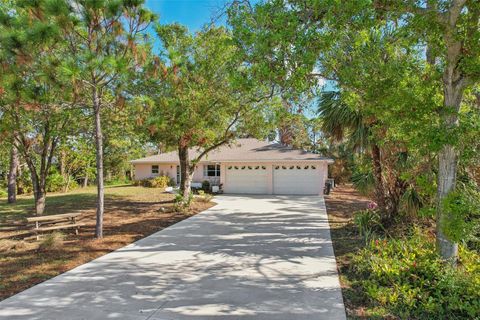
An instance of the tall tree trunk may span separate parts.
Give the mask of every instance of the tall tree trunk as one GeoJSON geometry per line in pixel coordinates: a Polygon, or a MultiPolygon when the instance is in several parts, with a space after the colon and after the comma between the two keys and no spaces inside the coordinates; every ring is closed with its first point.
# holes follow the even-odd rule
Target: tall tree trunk
{"type": "Polygon", "coordinates": [[[95,117],[95,131],[96,153],[97,184],[97,198],[96,219],[95,238],[103,238],[103,226],[104,204],[104,184],[103,161],[103,137],[101,123],[101,102],[99,93],[97,89],[98,88],[94,88],[92,93],[93,105],[95,117]]]}
{"type": "Polygon", "coordinates": [[[83,188],[87,187],[88,185],[88,173],[86,173],[83,181],[83,188]]]}
{"type": "MultiPolygon", "coordinates": [[[[443,202],[447,195],[455,189],[457,172],[458,158],[458,152],[453,145],[447,144],[442,147],[439,153],[439,161],[438,182],[437,197],[438,201],[437,208],[437,243],[440,255],[445,259],[456,263],[458,255],[458,244],[451,241],[446,237],[443,231],[445,225],[449,223],[449,216],[443,210],[443,202]]],[[[456,86],[446,77],[444,80],[444,91],[445,97],[444,104],[446,111],[442,118],[444,129],[447,132],[459,125],[457,113],[459,109],[463,94],[463,88],[456,86]]]]}
{"type": "Polygon", "coordinates": [[[64,179],[66,175],[65,164],[66,154],[65,150],[61,150],[60,153],[59,164],[60,174],[61,174],[64,179]]]}
{"type": "Polygon", "coordinates": [[[37,174],[36,170],[32,165],[31,161],[28,161],[28,163],[31,175],[32,185],[34,193],[35,210],[35,214],[38,215],[42,215],[44,214],[46,198],[46,187],[44,184],[42,187],[42,181],[45,182],[44,180],[37,176],[37,174]]]}
{"type": "Polygon", "coordinates": [[[379,208],[382,213],[386,213],[387,211],[385,191],[382,174],[381,153],[379,146],[374,144],[371,148],[372,161],[373,165],[373,171],[375,186],[374,190],[375,194],[375,198],[379,208]]]}
{"type": "MultiPolygon", "coordinates": [[[[443,129],[446,135],[452,130],[459,126],[458,112],[459,112],[464,90],[466,85],[466,80],[461,72],[460,64],[463,44],[456,39],[456,22],[455,15],[460,13],[460,9],[455,4],[450,11],[449,23],[446,30],[445,39],[447,46],[446,64],[443,76],[444,109],[441,115],[442,119],[443,129]]],[[[455,190],[458,160],[458,153],[454,145],[446,144],[441,149],[438,156],[439,160],[438,185],[437,192],[437,244],[439,252],[442,258],[456,264],[458,256],[458,245],[446,237],[443,231],[445,226],[449,223],[449,215],[443,211],[443,202],[447,195],[455,190]]]]}
{"type": "Polygon", "coordinates": [[[180,168],[181,176],[180,189],[183,197],[184,205],[190,196],[192,179],[193,179],[194,166],[191,166],[188,151],[188,147],[183,146],[179,146],[178,152],[179,154],[180,168]]]}
{"type": "Polygon", "coordinates": [[[10,163],[8,178],[8,203],[16,203],[17,185],[17,174],[19,166],[19,158],[18,151],[15,144],[15,141],[13,141],[11,150],[10,163]]]}

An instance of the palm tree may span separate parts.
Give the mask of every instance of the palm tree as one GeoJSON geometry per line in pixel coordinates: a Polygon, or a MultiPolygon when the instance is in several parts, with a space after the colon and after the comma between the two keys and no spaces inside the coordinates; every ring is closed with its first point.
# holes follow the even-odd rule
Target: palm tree
{"type": "Polygon", "coordinates": [[[382,175],[381,149],[374,140],[371,133],[371,127],[375,124],[375,120],[367,123],[363,114],[359,111],[353,109],[342,101],[340,92],[336,91],[327,91],[322,94],[319,101],[318,110],[319,117],[322,119],[322,131],[335,141],[347,141],[353,151],[362,153],[369,148],[371,152],[374,182],[375,196],[379,209],[387,213],[386,196],[382,175]]]}

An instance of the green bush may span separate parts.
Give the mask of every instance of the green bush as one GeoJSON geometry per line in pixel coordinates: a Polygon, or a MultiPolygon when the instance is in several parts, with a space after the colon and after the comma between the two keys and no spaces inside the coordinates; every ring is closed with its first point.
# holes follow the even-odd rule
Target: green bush
{"type": "Polygon", "coordinates": [[[23,170],[20,175],[20,176],[17,177],[17,190],[19,195],[24,194],[29,194],[33,192],[33,188],[30,174],[28,170],[23,170]]]}
{"type": "Polygon", "coordinates": [[[109,180],[105,181],[105,183],[107,186],[111,186],[122,185],[131,184],[132,182],[130,179],[126,178],[116,178],[109,180]]]}
{"type": "Polygon", "coordinates": [[[147,187],[150,188],[165,188],[169,186],[172,186],[172,181],[173,179],[167,176],[158,176],[158,177],[140,180],[135,180],[134,185],[147,187]]]}
{"type": "Polygon", "coordinates": [[[47,178],[47,192],[54,192],[61,191],[63,188],[65,184],[63,176],[59,173],[58,172],[54,172],[54,173],[49,174],[47,178]]]}
{"type": "Polygon", "coordinates": [[[381,218],[378,212],[373,210],[367,209],[366,210],[362,210],[355,213],[354,218],[354,224],[358,227],[359,233],[363,238],[367,241],[374,235],[375,231],[383,230],[383,227],[381,223],[381,218]]]}
{"type": "Polygon", "coordinates": [[[357,190],[364,195],[368,195],[372,193],[374,189],[375,183],[374,177],[372,171],[368,166],[367,168],[361,167],[356,167],[354,172],[352,173],[351,180],[356,190],[357,190]]]}
{"type": "Polygon", "coordinates": [[[202,190],[199,190],[198,193],[198,198],[197,196],[198,201],[207,203],[211,201],[213,199],[213,195],[209,194],[202,190]]]}
{"type": "Polygon", "coordinates": [[[187,212],[190,207],[193,200],[193,194],[194,193],[190,192],[189,196],[186,200],[184,197],[181,193],[177,193],[174,200],[174,207],[176,211],[181,212],[187,212]]]}
{"type": "Polygon", "coordinates": [[[208,180],[204,180],[202,183],[202,190],[205,192],[209,192],[210,190],[210,182],[208,180]]]}
{"type": "MultiPolygon", "coordinates": [[[[61,174],[57,172],[52,172],[47,178],[47,192],[56,192],[63,191],[67,184],[67,182],[61,174]]],[[[68,189],[70,190],[74,189],[78,187],[78,183],[75,181],[73,177],[70,177],[70,181],[68,183],[68,189]]]]}
{"type": "Polygon", "coordinates": [[[460,267],[456,269],[440,260],[436,252],[434,241],[417,229],[412,235],[403,239],[381,239],[373,240],[353,258],[350,271],[354,280],[352,285],[365,295],[364,298],[375,308],[383,309],[387,313],[403,319],[478,319],[480,315],[480,269],[479,262],[480,256],[472,251],[461,249],[461,262],[460,267]]]}
{"type": "Polygon", "coordinates": [[[0,198],[5,197],[7,197],[8,194],[6,190],[2,187],[1,189],[0,187],[0,198]]]}

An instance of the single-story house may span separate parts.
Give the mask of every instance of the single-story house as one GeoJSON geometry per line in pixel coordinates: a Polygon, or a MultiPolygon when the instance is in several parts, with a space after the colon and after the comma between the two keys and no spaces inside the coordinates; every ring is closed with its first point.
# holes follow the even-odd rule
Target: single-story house
{"type": "MultiPolygon", "coordinates": [[[[326,158],[317,154],[274,143],[252,139],[239,139],[230,146],[225,145],[211,152],[199,162],[194,172],[193,181],[198,183],[207,180],[213,185],[221,185],[224,193],[251,194],[292,194],[315,195],[322,194],[325,183],[328,176],[328,164],[334,163],[332,159],[326,158]]],[[[134,180],[140,180],[162,175],[166,175],[176,180],[178,185],[180,181],[179,161],[177,152],[173,151],[131,161],[134,167],[134,180]]],[[[195,150],[190,150],[190,159],[199,153],[195,150]]]]}

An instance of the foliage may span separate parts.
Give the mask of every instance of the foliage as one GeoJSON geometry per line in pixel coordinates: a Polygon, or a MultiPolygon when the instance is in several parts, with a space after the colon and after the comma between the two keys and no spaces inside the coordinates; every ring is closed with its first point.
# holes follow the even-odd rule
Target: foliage
{"type": "Polygon", "coordinates": [[[14,11],[2,6],[0,10],[0,57],[4,62],[1,77],[0,112],[3,116],[0,129],[9,134],[27,165],[30,172],[31,182],[36,200],[35,205],[37,214],[43,214],[45,204],[46,182],[52,163],[54,155],[60,139],[70,131],[70,125],[79,115],[78,109],[71,108],[70,103],[73,99],[70,83],[61,73],[61,63],[65,56],[67,45],[62,39],[60,30],[42,1],[34,4],[21,1],[15,2],[14,11]],[[30,14],[37,8],[37,16],[30,14]],[[44,15],[48,18],[38,18],[44,15]]]}
{"type": "Polygon", "coordinates": [[[206,180],[202,181],[202,190],[205,192],[209,192],[210,190],[210,181],[206,180]]]}
{"type": "Polygon", "coordinates": [[[175,202],[174,207],[176,211],[184,213],[188,212],[188,208],[189,209],[194,198],[194,197],[193,193],[189,192],[187,197],[186,197],[180,192],[175,195],[174,204],[175,202]]]}
{"type": "Polygon", "coordinates": [[[401,201],[401,207],[404,213],[411,217],[415,217],[419,215],[418,214],[423,205],[423,201],[420,195],[417,190],[413,187],[409,187],[402,196],[401,201]]]}
{"type": "Polygon", "coordinates": [[[68,178],[72,181],[66,181],[64,176],[63,176],[59,173],[55,171],[55,172],[49,174],[47,178],[47,189],[46,187],[47,192],[58,192],[63,191],[68,182],[70,190],[74,189],[78,187],[78,184],[74,181],[72,177],[68,178]]]}
{"type": "MultiPolygon", "coordinates": [[[[320,1],[272,0],[251,4],[247,2],[234,2],[229,11],[229,21],[232,25],[235,38],[256,76],[297,92],[305,92],[312,88],[318,78],[326,79],[336,93],[327,93],[328,104],[320,97],[324,130],[329,136],[347,138],[351,146],[367,142],[371,145],[372,171],[375,183],[375,197],[381,208],[385,208],[387,218],[394,217],[402,207],[411,214],[420,209],[420,201],[431,208],[437,195],[441,198],[454,189],[457,164],[473,157],[476,161],[468,161],[471,165],[478,161],[478,121],[474,124],[479,115],[478,102],[472,102],[471,92],[479,83],[478,63],[480,43],[478,29],[480,7],[476,1],[353,1],[320,1]],[[438,173],[438,192],[425,197],[414,179],[420,175],[431,176],[438,173]],[[342,99],[334,97],[339,93],[342,99]]],[[[363,156],[370,151],[364,146],[356,149],[363,156]]],[[[437,224],[450,223],[449,218],[437,220],[437,224]]],[[[442,217],[441,206],[436,206],[437,216],[442,217]]],[[[446,256],[455,253],[454,244],[448,244],[452,248],[446,256]]]]}
{"type": "Polygon", "coordinates": [[[378,212],[372,209],[366,209],[361,211],[356,212],[354,216],[354,223],[358,228],[360,234],[364,239],[366,243],[374,236],[377,231],[383,230],[383,227],[381,223],[381,218],[378,212]]]}
{"type": "Polygon", "coordinates": [[[18,194],[30,194],[33,192],[33,188],[31,178],[31,176],[28,170],[22,170],[19,176],[17,176],[17,190],[18,194]]]}
{"type": "Polygon", "coordinates": [[[213,199],[213,195],[205,192],[204,190],[199,190],[198,193],[197,199],[202,202],[208,203],[209,202],[213,199]]]}
{"type": "Polygon", "coordinates": [[[120,178],[116,177],[110,180],[106,180],[105,183],[108,186],[123,185],[127,185],[132,183],[132,181],[130,179],[126,178],[120,178]]]}
{"type": "Polygon", "coordinates": [[[173,179],[168,176],[157,176],[157,177],[140,180],[135,181],[135,185],[139,185],[150,188],[165,188],[172,185],[172,183],[173,179]]]}
{"type": "Polygon", "coordinates": [[[478,232],[480,221],[480,200],[478,191],[473,197],[469,196],[467,192],[460,190],[450,193],[442,202],[443,211],[445,215],[443,219],[448,219],[448,223],[442,223],[444,233],[451,241],[459,242],[463,240],[467,241],[475,237],[475,232],[478,232]]]}
{"type": "Polygon", "coordinates": [[[150,134],[152,142],[157,144],[161,143],[167,148],[179,151],[181,175],[180,187],[186,199],[190,190],[187,181],[191,181],[195,165],[211,151],[223,145],[232,143],[236,138],[247,135],[260,135],[266,132],[265,119],[265,105],[259,101],[266,93],[263,86],[256,82],[247,82],[242,61],[238,60],[237,52],[228,29],[221,27],[206,27],[193,35],[183,26],[176,24],[171,25],[158,25],[156,29],[158,37],[164,45],[160,56],[153,59],[151,70],[147,70],[144,87],[148,95],[138,103],[142,111],[138,120],[150,134]],[[198,155],[190,160],[188,153],[189,148],[198,149],[198,155]]]}
{"type": "Polygon", "coordinates": [[[355,171],[352,173],[351,180],[354,186],[361,194],[366,195],[371,195],[373,191],[375,183],[374,180],[373,175],[370,169],[369,168],[365,168],[355,167],[355,171]]]}
{"type": "Polygon", "coordinates": [[[366,247],[353,257],[351,269],[351,274],[354,281],[353,285],[361,292],[370,303],[371,307],[383,309],[385,314],[393,315],[402,319],[473,319],[480,316],[480,270],[478,263],[480,256],[474,252],[462,249],[460,259],[462,266],[457,270],[441,261],[435,250],[434,241],[419,229],[414,231],[412,235],[398,239],[383,239],[371,240],[366,247]]]}

